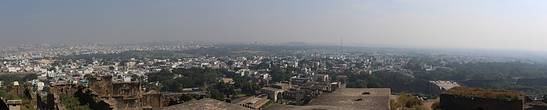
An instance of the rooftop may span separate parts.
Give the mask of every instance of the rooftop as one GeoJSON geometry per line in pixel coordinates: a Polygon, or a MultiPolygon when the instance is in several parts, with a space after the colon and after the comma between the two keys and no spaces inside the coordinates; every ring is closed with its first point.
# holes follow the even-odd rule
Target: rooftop
{"type": "Polygon", "coordinates": [[[518,92],[513,91],[501,90],[497,90],[483,89],[477,88],[459,87],[454,87],[446,92],[445,94],[448,94],[462,96],[468,96],[485,98],[500,99],[518,99],[522,94],[518,92]]]}
{"type": "Polygon", "coordinates": [[[296,106],[275,104],[265,109],[272,110],[321,110],[319,109],[328,110],[339,110],[337,109],[344,110],[389,110],[389,98],[391,94],[391,90],[388,88],[341,88],[332,93],[326,93],[312,100],[308,105],[304,106],[296,106]]]}
{"type": "Polygon", "coordinates": [[[269,99],[268,99],[264,97],[256,97],[252,96],[254,97],[250,97],[244,100],[237,103],[238,104],[244,106],[246,106],[252,108],[260,108],[266,104],[267,102],[268,104],[269,99]]]}
{"type": "Polygon", "coordinates": [[[207,99],[195,100],[194,100],[180,104],[175,105],[163,108],[162,110],[250,110],[250,109],[237,105],[228,103],[221,101],[213,99],[211,99],[205,98],[207,99]]]}
{"type": "Polygon", "coordinates": [[[21,100],[7,100],[6,104],[11,105],[20,105],[24,102],[21,100]]]}

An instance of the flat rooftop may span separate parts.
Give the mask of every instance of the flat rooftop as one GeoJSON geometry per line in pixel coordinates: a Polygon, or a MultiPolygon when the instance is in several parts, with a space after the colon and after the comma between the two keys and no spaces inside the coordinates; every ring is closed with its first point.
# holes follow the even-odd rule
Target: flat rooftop
{"type": "Polygon", "coordinates": [[[519,99],[520,96],[522,96],[522,94],[518,92],[514,91],[502,90],[497,90],[483,89],[477,88],[459,87],[454,87],[443,94],[447,94],[461,96],[477,97],[495,99],[519,99]]]}
{"type": "Polygon", "coordinates": [[[341,88],[332,93],[325,93],[318,97],[312,100],[308,105],[304,106],[297,106],[287,105],[275,104],[267,108],[267,110],[389,110],[389,103],[391,92],[390,88],[341,88]]]}
{"type": "Polygon", "coordinates": [[[207,99],[195,100],[194,100],[180,104],[175,105],[162,108],[162,110],[252,110],[238,105],[232,104],[217,100],[213,99],[211,99],[205,98],[207,99]]]}
{"type": "Polygon", "coordinates": [[[237,103],[239,105],[246,105],[250,106],[254,108],[260,108],[264,105],[269,102],[269,98],[268,100],[267,97],[256,97],[252,96],[254,97],[250,97],[244,100],[237,103]]]}

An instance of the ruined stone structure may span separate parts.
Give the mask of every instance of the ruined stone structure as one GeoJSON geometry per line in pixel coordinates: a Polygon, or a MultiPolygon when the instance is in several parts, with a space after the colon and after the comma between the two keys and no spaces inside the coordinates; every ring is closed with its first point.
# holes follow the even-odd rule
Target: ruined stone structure
{"type": "Polygon", "coordinates": [[[261,89],[261,92],[267,95],[269,99],[270,99],[274,102],[278,102],[278,99],[283,98],[281,97],[283,92],[284,92],[284,90],[275,88],[267,87],[265,87],[261,89]]]}
{"type": "Polygon", "coordinates": [[[441,94],[440,99],[440,103],[443,110],[522,110],[523,108],[523,100],[506,100],[494,99],[486,98],[474,97],[462,96],[446,94],[441,94]]]}
{"type": "Polygon", "coordinates": [[[110,93],[112,93],[112,80],[111,82],[112,76],[98,76],[100,77],[95,77],[90,79],[90,83],[89,88],[91,90],[100,97],[104,97],[106,98],[110,96],[110,93]]]}
{"type": "Polygon", "coordinates": [[[204,98],[207,94],[203,92],[174,93],[162,93],[152,90],[146,92],[142,90],[142,84],[139,82],[114,82],[111,80],[112,76],[98,76],[90,79],[90,85],[86,90],[90,92],[87,96],[90,97],[89,99],[96,103],[104,103],[110,107],[107,107],[111,109],[130,110],[156,110],[165,107],[185,102],[189,96],[194,96],[204,98]]]}
{"type": "Polygon", "coordinates": [[[43,102],[42,103],[40,94],[36,94],[37,100],[36,105],[37,103],[37,107],[41,109],[45,109],[49,110],[62,108],[63,106],[61,103],[61,96],[73,96],[78,90],[82,88],[82,87],[76,84],[66,83],[59,83],[57,84],[52,84],[50,88],[49,89],[49,93],[47,94],[47,98],[45,102],[43,102]]]}
{"type": "Polygon", "coordinates": [[[304,105],[305,104],[312,98],[307,95],[312,93],[311,92],[310,90],[302,89],[289,89],[289,90],[282,93],[281,100],[278,99],[278,101],[284,104],[300,105],[304,105]]]}
{"type": "Polygon", "coordinates": [[[6,104],[8,105],[9,110],[21,110],[21,107],[23,103],[22,100],[7,100],[6,104]]]}
{"type": "Polygon", "coordinates": [[[50,89],[50,93],[51,92],[57,95],[72,95],[76,93],[80,88],[80,86],[76,84],[69,84],[63,83],[65,84],[52,84],[50,89]]]}
{"type": "Polygon", "coordinates": [[[138,110],[142,109],[142,104],[140,99],[142,98],[141,84],[138,82],[112,82],[112,76],[101,76],[94,78],[90,79],[91,84],[90,85],[89,89],[91,90],[93,94],[97,95],[97,99],[103,101],[108,104],[111,108],[115,109],[134,110],[138,110]]]}
{"type": "Polygon", "coordinates": [[[156,91],[150,91],[146,93],[145,93],[141,99],[142,104],[142,108],[145,109],[153,110],[158,109],[162,107],[163,107],[161,101],[162,103],[162,94],[156,91]]]}
{"type": "Polygon", "coordinates": [[[247,108],[256,109],[262,109],[264,105],[270,101],[268,98],[267,100],[267,96],[259,96],[257,97],[253,96],[248,98],[247,98],[244,100],[237,103],[239,105],[247,108]]]}
{"type": "Polygon", "coordinates": [[[141,86],[139,82],[114,82],[116,83],[112,83],[112,87],[114,87],[110,90],[112,91],[110,98],[111,98],[109,102],[111,102],[114,104],[114,108],[125,109],[135,108],[139,108],[141,107],[141,103],[140,99],[143,97],[141,95],[143,94],[140,88],[142,88],[139,86],[141,86]]]}
{"type": "Polygon", "coordinates": [[[443,110],[522,110],[524,103],[524,97],[517,92],[510,91],[490,90],[486,90],[474,88],[455,87],[444,93],[440,95],[440,105],[443,110]]]}
{"type": "Polygon", "coordinates": [[[161,107],[165,107],[177,104],[184,103],[184,102],[190,100],[186,98],[192,97],[198,99],[202,99],[207,97],[207,93],[203,92],[189,92],[185,93],[161,93],[161,107]]]}
{"type": "Polygon", "coordinates": [[[14,82],[14,84],[9,86],[7,86],[7,90],[8,90],[10,94],[13,94],[17,96],[21,96],[23,94],[23,90],[24,88],[20,86],[23,86],[18,83],[19,82],[14,82]]]}

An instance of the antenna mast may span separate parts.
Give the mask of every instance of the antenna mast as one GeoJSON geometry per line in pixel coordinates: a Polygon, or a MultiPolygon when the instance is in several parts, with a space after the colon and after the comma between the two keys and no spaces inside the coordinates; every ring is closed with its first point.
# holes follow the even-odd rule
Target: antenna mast
{"type": "Polygon", "coordinates": [[[343,37],[340,37],[340,57],[343,57],[344,55],[344,50],[343,37]]]}

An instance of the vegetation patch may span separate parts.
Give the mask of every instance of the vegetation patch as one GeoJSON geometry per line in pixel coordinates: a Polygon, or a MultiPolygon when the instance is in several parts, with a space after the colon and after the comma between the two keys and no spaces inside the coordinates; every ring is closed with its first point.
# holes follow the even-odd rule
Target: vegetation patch
{"type": "Polygon", "coordinates": [[[494,90],[475,88],[460,87],[456,87],[447,91],[447,94],[462,96],[478,97],[482,98],[499,99],[518,100],[519,97],[523,95],[522,94],[518,92],[503,90],[494,90]]]}

